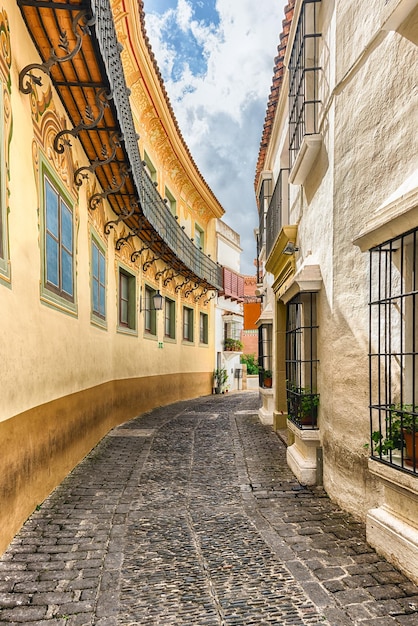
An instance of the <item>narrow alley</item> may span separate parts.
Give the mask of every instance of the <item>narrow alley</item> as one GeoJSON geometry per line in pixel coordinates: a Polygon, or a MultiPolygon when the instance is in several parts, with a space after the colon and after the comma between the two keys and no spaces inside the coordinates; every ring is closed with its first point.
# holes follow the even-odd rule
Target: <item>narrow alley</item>
{"type": "Polygon", "coordinates": [[[366,545],[364,527],[334,505],[320,488],[306,488],[298,483],[285,463],[286,447],[269,426],[263,426],[257,418],[258,392],[242,392],[181,402],[154,410],[114,429],[44,502],[33,513],[0,560],[0,624],[44,624],[50,626],[118,626],[183,626],[342,625],[410,626],[418,624],[418,588],[366,545]]]}

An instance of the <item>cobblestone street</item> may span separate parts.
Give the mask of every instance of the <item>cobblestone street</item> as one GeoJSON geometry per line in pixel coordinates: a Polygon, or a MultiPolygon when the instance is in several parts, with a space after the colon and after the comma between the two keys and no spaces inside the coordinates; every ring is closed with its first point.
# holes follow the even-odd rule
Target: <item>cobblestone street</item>
{"type": "Polygon", "coordinates": [[[287,467],[285,446],[271,429],[257,420],[258,392],[243,392],[221,396],[212,396],[156,409],[113,430],[31,516],[0,561],[0,624],[44,624],[50,626],[116,625],[172,626],[353,625],[418,625],[418,589],[365,543],[364,527],[334,505],[320,488],[313,489],[301,487],[287,467]]]}

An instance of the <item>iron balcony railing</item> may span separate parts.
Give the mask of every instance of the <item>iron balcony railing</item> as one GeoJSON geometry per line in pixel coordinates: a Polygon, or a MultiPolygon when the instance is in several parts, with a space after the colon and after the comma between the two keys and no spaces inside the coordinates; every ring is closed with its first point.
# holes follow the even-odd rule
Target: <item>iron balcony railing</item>
{"type": "Polygon", "coordinates": [[[146,172],[138,149],[136,132],[129,100],[129,92],[126,86],[122,64],[120,57],[120,48],[118,43],[111,10],[109,0],[91,0],[91,9],[95,20],[94,29],[103,64],[103,69],[105,73],[113,94],[113,101],[121,130],[123,134],[125,149],[128,158],[132,176],[144,216],[181,262],[197,276],[218,289],[223,288],[222,268],[194,245],[168,209],[158,191],[146,172]]]}
{"type": "Polygon", "coordinates": [[[289,169],[281,169],[279,174],[267,212],[265,229],[266,231],[266,258],[268,258],[283,226],[289,224],[289,200],[288,185],[289,169]]]}

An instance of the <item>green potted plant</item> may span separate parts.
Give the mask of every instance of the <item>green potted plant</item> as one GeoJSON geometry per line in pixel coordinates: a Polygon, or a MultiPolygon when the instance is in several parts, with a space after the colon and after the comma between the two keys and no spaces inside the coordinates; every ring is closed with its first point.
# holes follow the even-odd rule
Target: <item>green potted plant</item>
{"type": "Polygon", "coordinates": [[[418,463],[418,417],[416,414],[418,408],[411,405],[401,404],[396,404],[390,406],[385,416],[385,423],[383,429],[372,432],[371,438],[373,443],[373,451],[379,455],[387,455],[393,450],[403,450],[404,447],[406,451],[404,459],[406,465],[414,465],[414,449],[415,451],[415,467],[418,463]]]}
{"type": "Polygon", "coordinates": [[[224,349],[227,351],[241,351],[243,347],[243,345],[241,341],[237,339],[231,338],[226,338],[224,341],[224,349]]]}
{"type": "Polygon", "coordinates": [[[228,374],[226,369],[224,368],[218,368],[213,371],[214,385],[215,393],[218,394],[222,393],[223,391],[228,378],[228,374]]]}
{"type": "Polygon", "coordinates": [[[267,388],[271,388],[272,386],[272,371],[270,370],[263,370],[262,372],[263,382],[263,386],[267,388]]]}
{"type": "Polygon", "coordinates": [[[297,387],[295,384],[288,382],[287,386],[288,406],[288,414],[295,422],[302,425],[315,427],[317,423],[317,418],[319,402],[319,394],[307,387],[297,387]]]}

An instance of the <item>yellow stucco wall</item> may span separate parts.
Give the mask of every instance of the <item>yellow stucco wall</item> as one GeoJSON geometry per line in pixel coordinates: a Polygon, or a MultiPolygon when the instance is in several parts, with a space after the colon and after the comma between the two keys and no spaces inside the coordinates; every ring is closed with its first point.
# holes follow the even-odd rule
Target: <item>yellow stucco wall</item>
{"type": "MultiPolygon", "coordinates": [[[[53,138],[70,123],[47,75],[30,96],[19,92],[18,74],[26,65],[40,61],[15,1],[5,0],[0,6],[3,45],[0,54],[0,73],[4,110],[0,115],[2,148],[2,224],[5,229],[7,247],[4,262],[0,267],[0,385],[0,553],[32,511],[62,479],[112,427],[156,406],[211,393],[214,362],[214,301],[195,300],[196,292],[187,295],[175,287],[185,279],[181,275],[166,285],[156,273],[164,268],[158,260],[145,272],[142,266],[148,255],[135,262],[131,261],[132,242],[116,251],[115,240],[127,233],[122,223],[105,235],[104,224],[116,217],[105,202],[94,211],[88,210],[88,197],[100,190],[93,175],[78,188],[74,183],[74,170],[88,164],[77,139],[71,139],[72,146],[59,156],[53,149],[53,138]],[[73,305],[60,304],[44,289],[42,277],[44,269],[42,177],[45,167],[70,202],[74,215],[75,301],[73,305]],[[100,325],[91,316],[91,239],[93,235],[99,241],[106,258],[106,320],[100,325]],[[156,332],[152,335],[144,330],[144,289],[148,285],[174,301],[176,310],[175,339],[166,338],[164,331],[164,312],[157,312],[156,332]],[[118,326],[118,272],[121,265],[129,270],[136,279],[135,332],[126,332],[118,326]],[[182,311],[185,305],[194,311],[194,341],[183,341],[182,311]],[[209,323],[208,343],[199,342],[199,313],[207,314],[209,323]]],[[[171,154],[169,162],[177,161],[178,170],[188,173],[188,219],[204,226],[208,252],[215,249],[213,222],[223,211],[184,149],[171,154]]],[[[162,190],[167,179],[172,193],[185,197],[182,185],[174,186],[164,168],[167,163],[167,144],[178,144],[175,126],[166,124],[157,144],[151,144],[150,127],[143,127],[141,143],[155,154],[162,190]]],[[[149,87],[155,101],[161,101],[160,81],[150,81],[149,87]]],[[[137,117],[142,120],[140,102],[137,107],[137,117]]]]}

